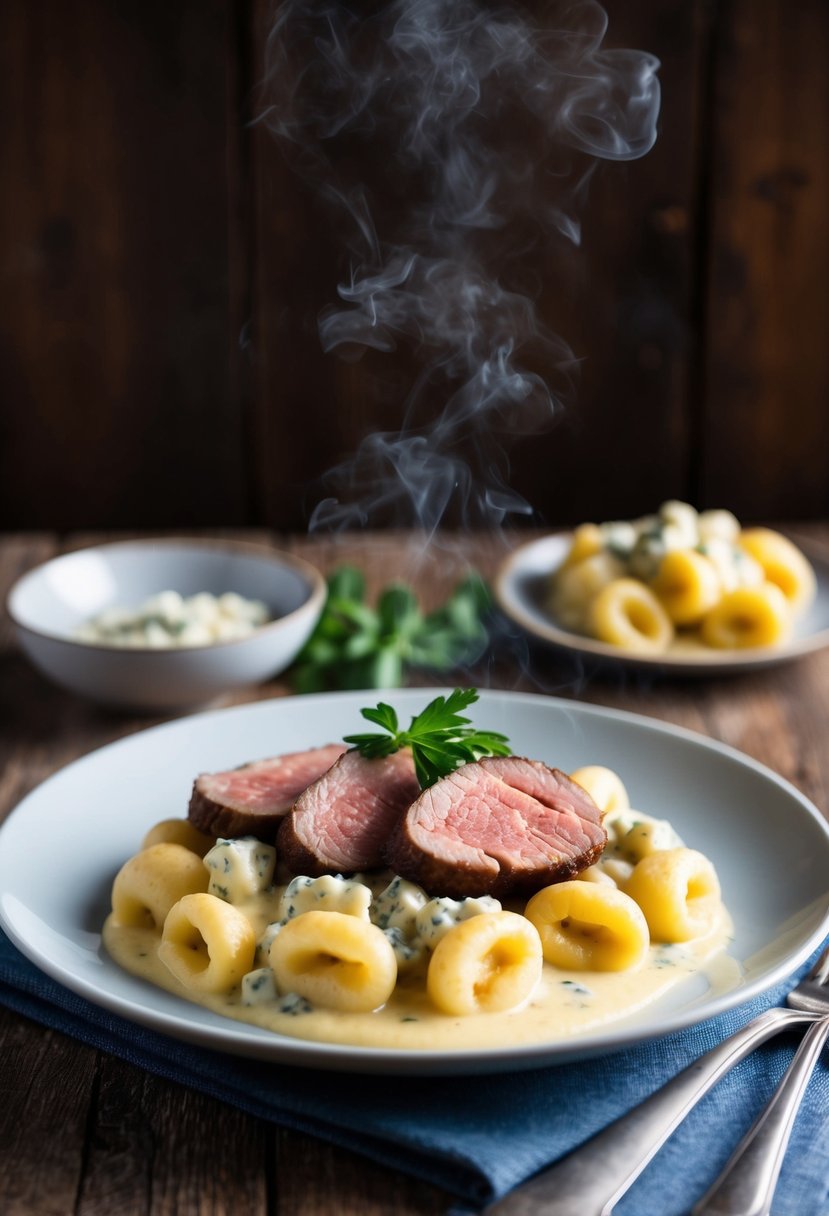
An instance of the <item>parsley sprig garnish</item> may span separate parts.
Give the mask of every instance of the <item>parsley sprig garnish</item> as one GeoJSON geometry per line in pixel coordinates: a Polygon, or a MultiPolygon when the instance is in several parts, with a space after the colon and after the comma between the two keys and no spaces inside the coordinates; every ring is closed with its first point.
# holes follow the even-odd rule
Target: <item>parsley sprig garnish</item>
{"type": "Polygon", "coordinates": [[[378,758],[390,755],[404,747],[411,748],[417,777],[422,788],[426,788],[461,765],[488,755],[505,756],[511,754],[508,738],[501,733],[476,729],[460,712],[479,699],[476,689],[457,689],[447,697],[438,696],[412,719],[408,729],[401,731],[396,711],[383,701],[372,708],[363,708],[360,712],[364,718],[382,728],[385,734],[373,732],[345,736],[344,741],[354,746],[367,758],[378,758]]]}

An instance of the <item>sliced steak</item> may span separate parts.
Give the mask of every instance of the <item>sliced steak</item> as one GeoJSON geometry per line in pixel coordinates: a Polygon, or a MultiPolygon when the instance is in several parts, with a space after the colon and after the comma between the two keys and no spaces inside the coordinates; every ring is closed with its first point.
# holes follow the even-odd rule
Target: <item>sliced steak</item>
{"type": "Polygon", "coordinates": [[[499,896],[526,895],[557,881],[571,878],[598,859],[607,842],[600,811],[588,794],[559,770],[546,767],[542,762],[513,757],[491,757],[463,766],[422,792],[391,834],[386,858],[398,874],[423,886],[429,893],[459,898],[484,894],[499,896]]]}
{"type": "Polygon", "coordinates": [[[407,749],[383,758],[367,759],[356,750],[351,750],[341,757],[323,776],[300,795],[291,814],[283,819],[277,837],[278,858],[294,873],[317,876],[327,873],[351,873],[384,865],[385,847],[390,833],[420,792],[411,754],[407,749]]]}
{"type": "Polygon", "coordinates": [[[250,763],[229,771],[200,775],[195,781],[188,809],[188,818],[202,831],[210,835],[233,838],[251,834],[265,841],[272,840],[280,821],[303,791],[333,765],[346,749],[344,744],[335,743],[297,753],[291,753],[250,763]]]}

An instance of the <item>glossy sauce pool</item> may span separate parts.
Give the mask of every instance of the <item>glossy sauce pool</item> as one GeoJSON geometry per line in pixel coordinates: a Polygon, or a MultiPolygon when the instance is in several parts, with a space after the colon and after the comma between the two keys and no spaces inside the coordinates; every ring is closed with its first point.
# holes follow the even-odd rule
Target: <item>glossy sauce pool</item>
{"type": "MultiPolygon", "coordinates": [[[[181,985],[158,958],[157,951],[161,936],[157,930],[116,925],[110,916],[104,927],[104,943],[111,957],[125,970],[177,996],[210,1009],[220,1015],[258,1026],[288,1037],[354,1046],[414,1050],[451,1050],[537,1044],[569,1039],[630,1015],[697,973],[703,973],[713,989],[732,984],[739,966],[725,952],[733,926],[724,908],[708,936],[689,943],[651,946],[645,964],[636,971],[611,973],[562,971],[545,963],[541,981],[523,1005],[506,1012],[454,1017],[438,1012],[426,996],[424,972],[402,975],[390,1000],[381,1008],[369,1013],[345,1013],[318,1008],[290,1013],[281,1011],[272,1003],[243,1005],[239,989],[220,995],[195,993],[181,985]]],[[[250,904],[241,909],[263,928],[273,913],[250,904]]]]}

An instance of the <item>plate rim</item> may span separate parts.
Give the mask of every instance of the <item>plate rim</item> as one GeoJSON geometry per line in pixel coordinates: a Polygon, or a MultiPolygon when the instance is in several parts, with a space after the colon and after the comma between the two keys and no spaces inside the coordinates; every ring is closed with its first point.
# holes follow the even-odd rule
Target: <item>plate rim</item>
{"type": "MultiPolygon", "coordinates": [[[[458,1048],[431,1050],[359,1046],[293,1038],[201,1010],[210,1017],[206,1026],[187,1021],[188,1002],[165,992],[165,997],[181,1003],[182,1012],[173,1014],[152,1006],[154,988],[133,976],[129,978],[146,987],[149,1003],[144,1006],[66,969],[18,931],[6,910],[8,892],[0,898],[0,925],[20,952],[49,977],[99,1007],[176,1040],[243,1057],[297,1066],[346,1072],[445,1075],[502,1071],[505,1064],[518,1069],[549,1066],[613,1052],[696,1026],[748,1002],[786,978],[804,962],[829,933],[829,893],[819,924],[769,971],[709,1000],[701,1017],[694,1004],[669,1012],[664,1022],[645,1030],[635,1025],[601,1028],[572,1040],[498,1048],[458,1048]]],[[[568,713],[627,723],[640,730],[685,740],[692,745],[716,752],[765,778],[793,799],[824,836],[829,857],[829,823],[817,807],[786,778],[734,747],[694,730],[636,712],[535,693],[498,689],[480,690],[481,702],[498,697],[514,703],[545,704],[568,713]]],[[[66,764],[26,794],[16,805],[0,827],[0,847],[12,821],[18,825],[28,803],[40,801],[70,771],[94,764],[100,753],[110,753],[154,736],[192,726],[193,721],[269,713],[296,700],[291,696],[280,697],[211,710],[151,726],[101,746],[66,764]]],[[[367,690],[305,695],[303,702],[365,699],[367,690]]],[[[394,694],[411,700],[448,693],[449,688],[437,687],[396,689],[394,694]]],[[[108,966],[118,966],[107,957],[108,966]]]]}
{"type": "MultiPolygon", "coordinates": [[[[730,672],[759,670],[795,660],[829,647],[829,626],[775,648],[716,651],[702,657],[678,654],[651,655],[626,652],[610,644],[566,630],[551,618],[549,622],[539,622],[515,589],[517,576],[530,554],[555,542],[562,542],[573,537],[572,529],[552,531],[519,544],[499,564],[492,580],[494,596],[499,608],[507,617],[537,640],[573,653],[630,667],[676,674],[726,674],[730,672]]],[[[798,539],[796,543],[813,564],[829,578],[829,558],[808,541],[798,539]]]]}

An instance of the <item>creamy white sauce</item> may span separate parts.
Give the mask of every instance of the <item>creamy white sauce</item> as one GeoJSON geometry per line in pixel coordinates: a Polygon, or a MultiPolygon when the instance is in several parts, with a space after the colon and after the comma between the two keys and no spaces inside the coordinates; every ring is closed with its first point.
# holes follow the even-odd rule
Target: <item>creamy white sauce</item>
{"type": "MultiPolygon", "coordinates": [[[[382,1008],[369,1013],[346,1013],[313,1007],[291,993],[275,999],[252,1000],[257,990],[243,994],[241,986],[222,996],[196,993],[180,984],[158,958],[159,930],[119,926],[110,915],[104,927],[104,943],[112,958],[129,972],[184,999],[206,1007],[223,1016],[247,1022],[290,1037],[350,1045],[410,1049],[457,1049],[545,1043],[568,1039],[625,1018],[695,974],[704,974],[712,988],[732,983],[737,965],[725,953],[732,926],[726,910],[721,907],[707,936],[689,943],[651,946],[645,964],[636,971],[609,973],[559,970],[545,963],[539,984],[523,1005],[507,1012],[455,1017],[442,1014],[432,1005],[425,991],[425,965],[401,972],[394,994],[382,1008]]],[[[250,919],[259,938],[279,916],[283,887],[253,895],[238,906],[250,919]]]]}

